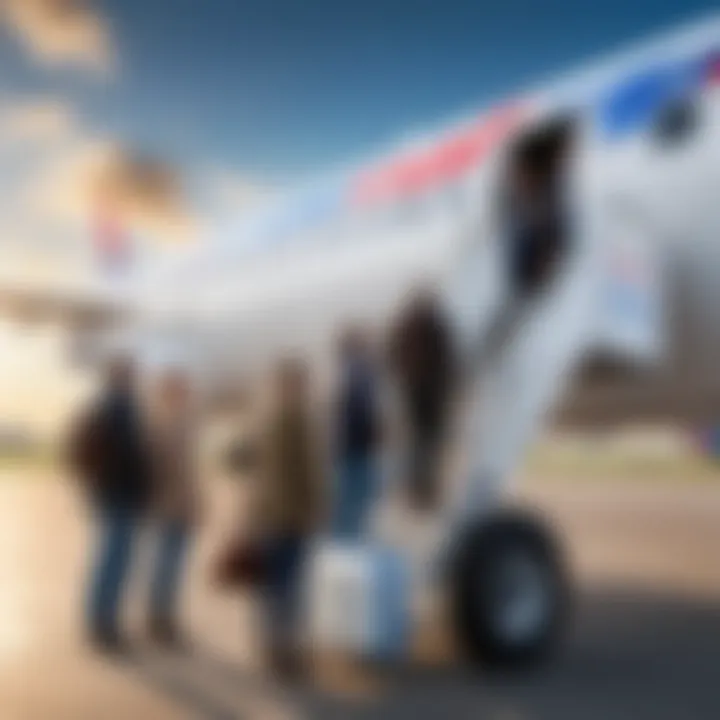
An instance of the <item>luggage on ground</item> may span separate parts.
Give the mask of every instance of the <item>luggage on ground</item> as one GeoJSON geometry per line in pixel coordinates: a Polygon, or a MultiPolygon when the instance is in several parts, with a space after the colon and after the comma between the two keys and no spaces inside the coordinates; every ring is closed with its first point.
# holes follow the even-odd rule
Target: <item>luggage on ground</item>
{"type": "Polygon", "coordinates": [[[325,649],[339,650],[382,661],[400,659],[408,648],[410,630],[410,582],[408,566],[403,557],[388,547],[363,543],[328,542],[319,543],[312,557],[308,582],[310,633],[313,644],[325,649]]]}

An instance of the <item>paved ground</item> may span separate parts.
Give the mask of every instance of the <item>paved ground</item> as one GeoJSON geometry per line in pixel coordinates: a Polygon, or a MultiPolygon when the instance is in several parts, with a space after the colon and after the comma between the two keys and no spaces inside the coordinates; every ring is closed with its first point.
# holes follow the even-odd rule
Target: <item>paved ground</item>
{"type": "MultiPolygon", "coordinates": [[[[80,505],[67,484],[17,477],[0,477],[0,720],[97,720],[369,717],[525,720],[664,719],[688,720],[720,718],[720,486],[702,485],[547,485],[530,492],[531,499],[549,512],[568,541],[581,590],[573,636],[560,661],[541,675],[517,678],[477,676],[452,663],[404,668],[348,698],[346,691],[284,694],[266,684],[253,666],[256,651],[252,602],[218,595],[206,583],[207,557],[232,512],[227,495],[218,489],[206,515],[217,519],[198,547],[186,611],[198,648],[186,658],[164,656],[143,645],[139,632],[136,654],[122,666],[97,661],[82,647],[77,619],[89,531],[80,505]]],[[[140,567],[128,623],[139,631],[143,574],[140,567]]]]}

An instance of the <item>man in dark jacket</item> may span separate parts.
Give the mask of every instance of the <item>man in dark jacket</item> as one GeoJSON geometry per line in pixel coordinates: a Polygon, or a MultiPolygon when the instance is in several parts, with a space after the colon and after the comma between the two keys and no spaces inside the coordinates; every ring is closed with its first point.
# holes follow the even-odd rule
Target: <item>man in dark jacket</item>
{"type": "Polygon", "coordinates": [[[377,488],[377,457],[380,438],[380,415],[378,407],[378,378],[367,339],[359,329],[351,329],[343,339],[340,348],[341,375],[334,426],[335,430],[335,488],[333,528],[336,536],[346,539],[358,539],[365,530],[377,488]]]}
{"type": "Polygon", "coordinates": [[[455,370],[454,351],[450,327],[437,298],[430,290],[424,290],[417,295],[399,319],[391,338],[390,361],[396,375],[408,428],[410,456],[409,488],[412,503],[418,510],[433,510],[441,497],[440,459],[443,445],[455,370]]]}
{"type": "MultiPolygon", "coordinates": [[[[567,251],[567,210],[562,186],[564,173],[563,166],[548,166],[548,159],[528,158],[511,167],[507,192],[502,204],[503,218],[502,222],[509,252],[509,271],[511,287],[517,298],[522,300],[541,292],[553,278],[559,264],[567,251]]],[[[557,162],[566,162],[561,155],[557,162]]]]}
{"type": "Polygon", "coordinates": [[[93,440],[96,446],[95,471],[98,477],[88,484],[91,504],[98,523],[99,534],[95,562],[90,581],[87,614],[90,637],[98,647],[108,650],[120,649],[122,642],[118,627],[118,617],[131,562],[136,529],[150,499],[150,464],[149,447],[141,411],[135,393],[134,368],[128,359],[115,359],[109,364],[105,389],[89,416],[95,424],[93,440]]]}

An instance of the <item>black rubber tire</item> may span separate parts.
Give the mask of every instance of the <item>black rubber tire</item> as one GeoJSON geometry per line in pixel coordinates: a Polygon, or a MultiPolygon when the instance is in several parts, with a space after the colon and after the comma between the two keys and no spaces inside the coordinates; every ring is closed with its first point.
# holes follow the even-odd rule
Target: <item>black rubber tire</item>
{"type": "Polygon", "coordinates": [[[528,513],[510,511],[479,521],[466,528],[455,547],[451,569],[451,612],[458,643],[468,660],[489,669],[529,669],[541,665],[558,649],[569,622],[570,608],[570,584],[564,560],[555,539],[542,523],[528,513]],[[501,567],[519,554],[533,562],[542,574],[545,609],[537,614],[541,618],[523,638],[510,638],[503,631],[497,618],[499,603],[501,567]]]}

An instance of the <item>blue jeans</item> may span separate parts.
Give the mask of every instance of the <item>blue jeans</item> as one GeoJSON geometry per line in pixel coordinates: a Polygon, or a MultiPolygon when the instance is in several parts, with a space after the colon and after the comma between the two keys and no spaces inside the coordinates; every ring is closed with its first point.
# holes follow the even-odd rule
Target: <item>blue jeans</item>
{"type": "Polygon", "coordinates": [[[151,616],[157,621],[170,621],[175,617],[188,551],[191,532],[187,523],[179,521],[168,521],[159,528],[158,548],[151,588],[151,616]]]}
{"type": "Polygon", "coordinates": [[[337,469],[332,533],[337,539],[354,540],[360,539],[367,528],[368,519],[375,496],[377,480],[375,463],[373,457],[360,455],[341,458],[337,469]]]}
{"type": "Polygon", "coordinates": [[[268,540],[266,548],[267,568],[266,601],[267,617],[272,643],[277,647],[285,647],[296,640],[297,628],[300,619],[302,582],[304,566],[307,553],[306,539],[299,535],[285,535],[268,540]]]}
{"type": "Polygon", "coordinates": [[[107,633],[116,632],[119,614],[131,564],[138,521],[137,513],[120,506],[103,506],[98,509],[98,525],[99,535],[94,563],[89,585],[89,593],[87,611],[87,619],[92,632],[107,633]]]}

